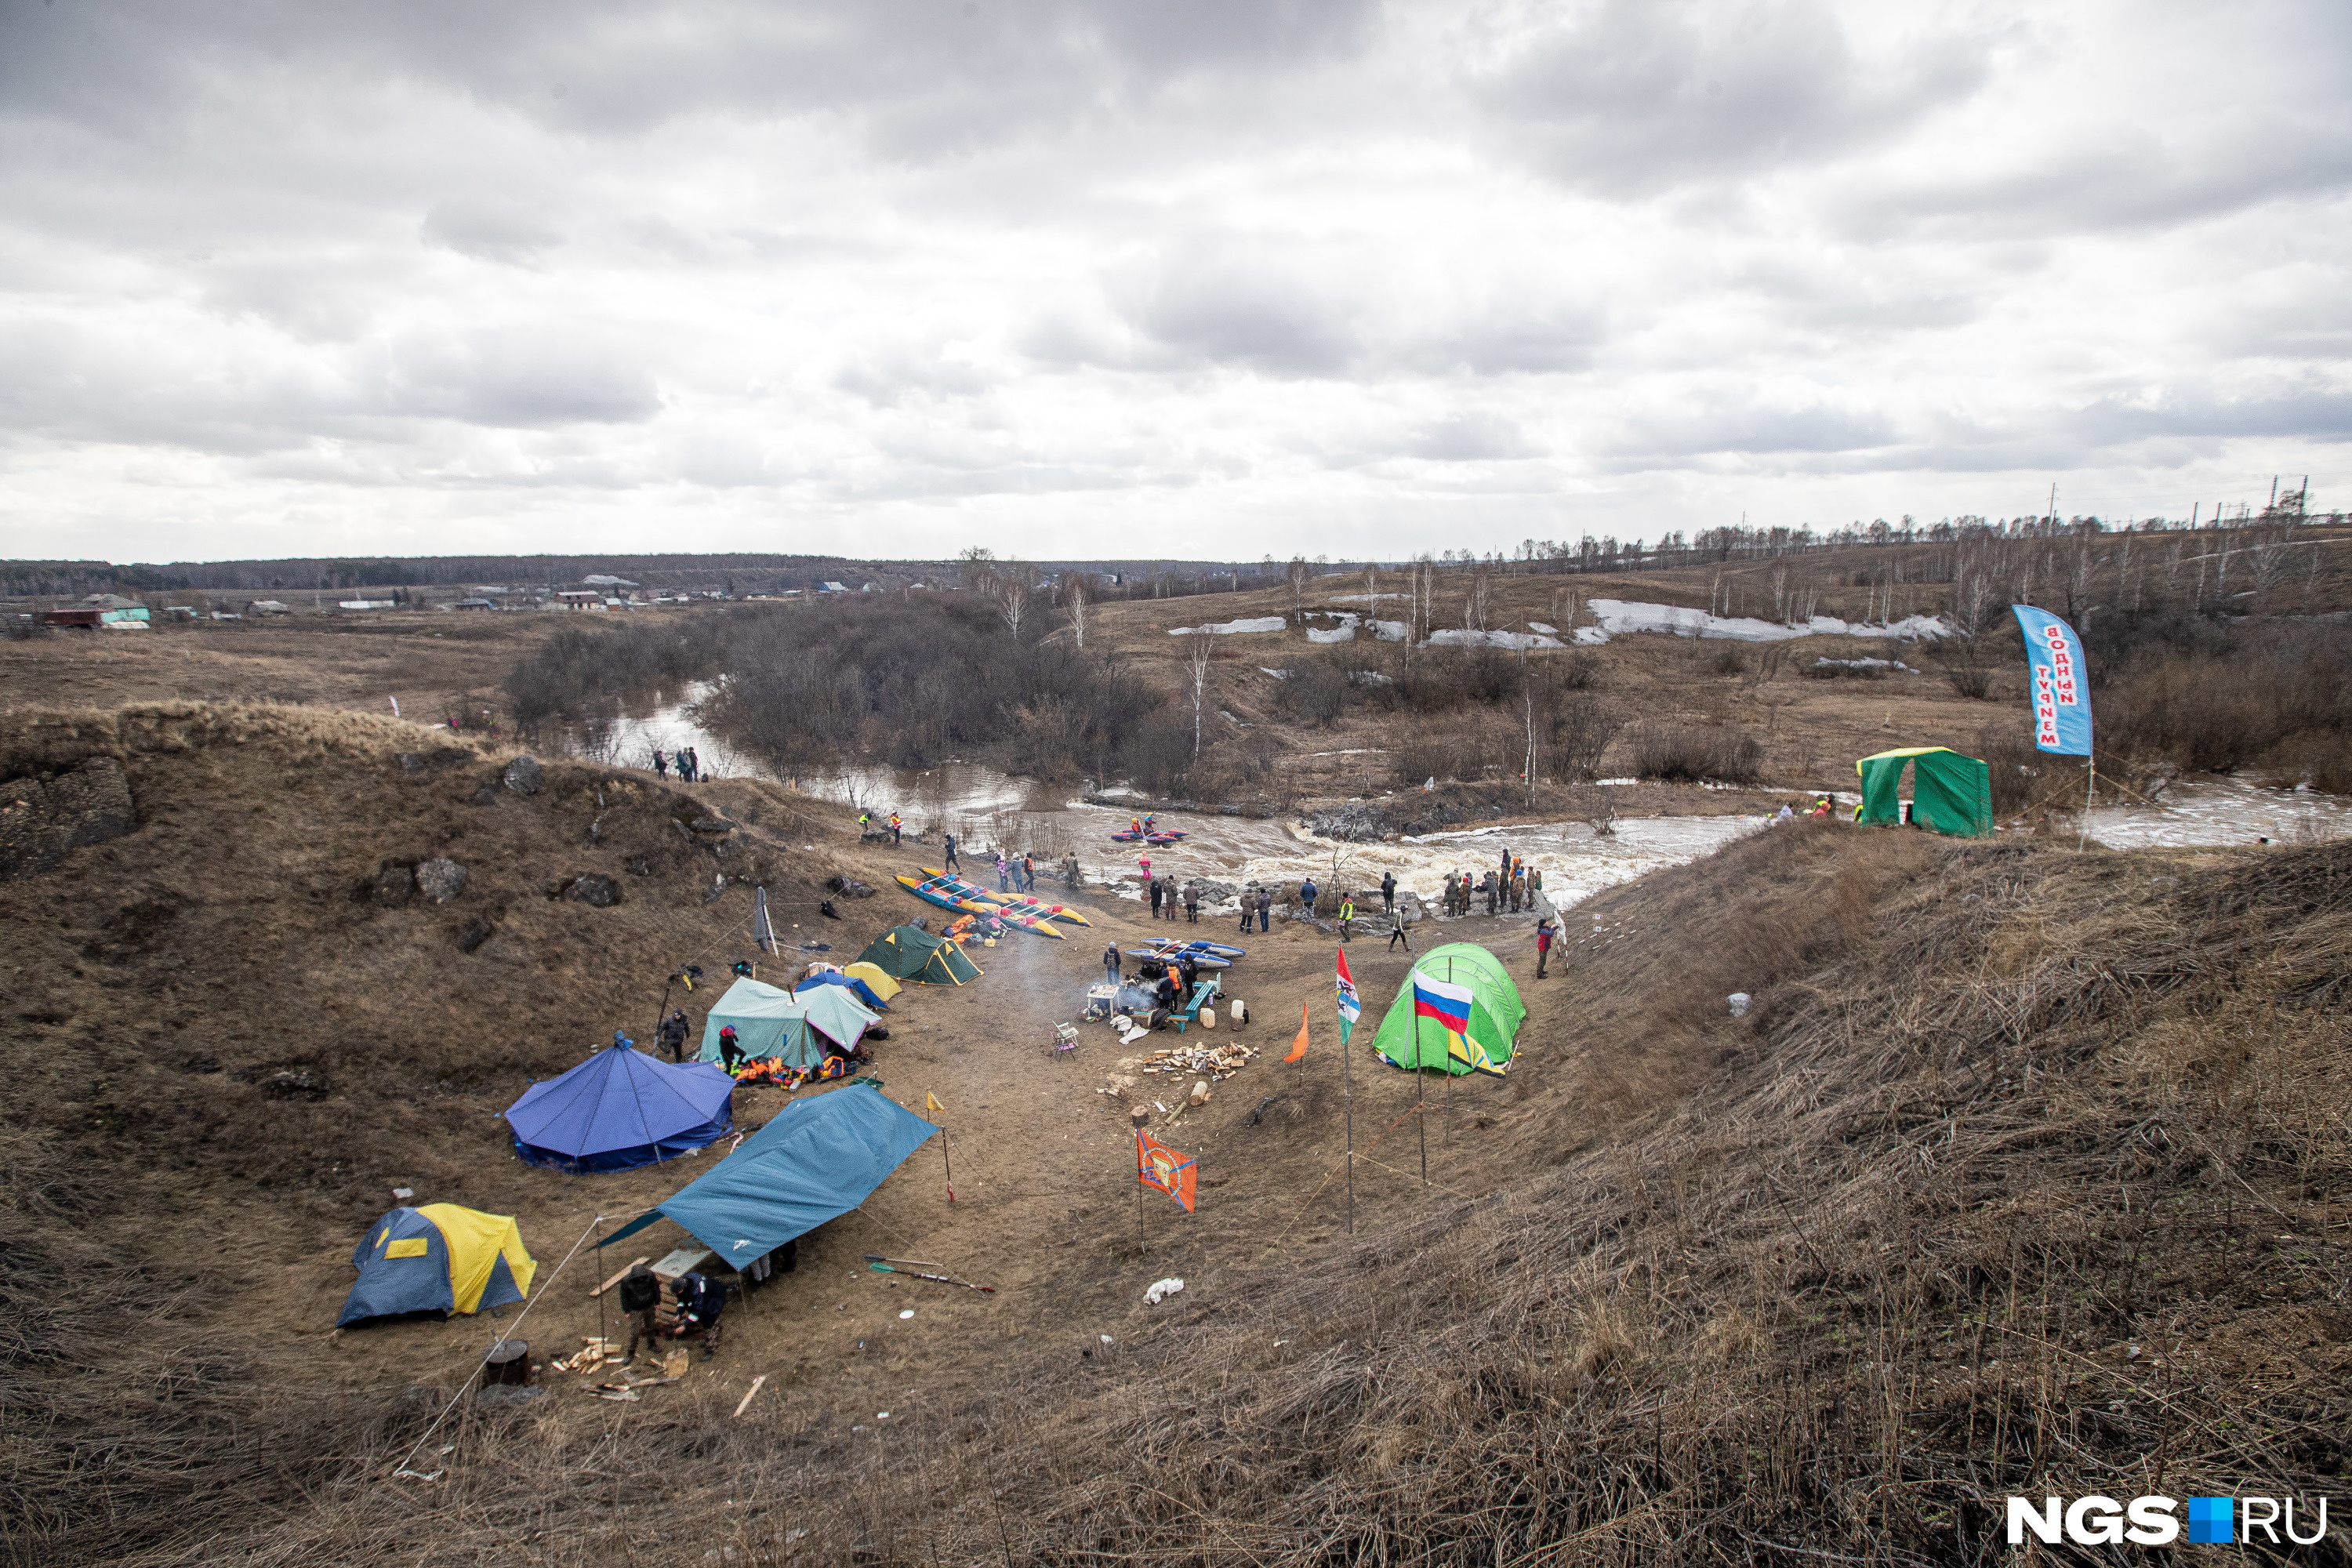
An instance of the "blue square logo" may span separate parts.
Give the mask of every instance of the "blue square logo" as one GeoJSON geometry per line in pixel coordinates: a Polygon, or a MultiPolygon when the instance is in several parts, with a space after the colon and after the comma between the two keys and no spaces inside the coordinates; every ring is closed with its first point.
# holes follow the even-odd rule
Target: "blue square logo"
{"type": "Polygon", "coordinates": [[[2192,1497],[2188,1501],[2187,1538],[2188,1543],[2227,1544],[2234,1541],[2234,1501],[2230,1497],[2192,1497]]]}

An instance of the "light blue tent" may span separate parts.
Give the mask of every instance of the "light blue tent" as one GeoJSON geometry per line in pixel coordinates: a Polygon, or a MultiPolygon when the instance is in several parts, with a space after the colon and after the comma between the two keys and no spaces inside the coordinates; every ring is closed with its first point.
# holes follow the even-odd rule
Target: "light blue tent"
{"type": "Polygon", "coordinates": [[[712,1062],[722,1060],[719,1041],[720,1027],[732,1026],[744,1054],[754,1058],[778,1058],[790,1067],[812,1067],[823,1064],[828,1037],[845,1049],[855,1048],[867,1026],[878,1021],[878,1016],[864,1009],[845,989],[825,985],[798,996],[756,980],[739,978],[712,1007],[708,1016],[698,1059],[712,1062]]]}
{"type": "Polygon", "coordinates": [[[857,1206],[938,1129],[889,1100],[869,1084],[851,1084],[831,1092],[795,1100],[713,1169],[596,1245],[610,1246],[667,1216],[712,1249],[730,1267],[739,1267],[857,1206]]]}

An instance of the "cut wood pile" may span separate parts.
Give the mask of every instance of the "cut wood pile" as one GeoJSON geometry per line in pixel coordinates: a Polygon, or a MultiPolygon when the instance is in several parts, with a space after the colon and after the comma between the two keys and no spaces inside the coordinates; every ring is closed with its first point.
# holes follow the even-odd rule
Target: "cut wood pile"
{"type": "Polygon", "coordinates": [[[1237,1043],[1213,1047],[1173,1047],[1155,1052],[1140,1060],[1139,1071],[1149,1074],[1177,1073],[1209,1074],[1221,1080],[1241,1070],[1258,1053],[1256,1049],[1237,1043]]]}

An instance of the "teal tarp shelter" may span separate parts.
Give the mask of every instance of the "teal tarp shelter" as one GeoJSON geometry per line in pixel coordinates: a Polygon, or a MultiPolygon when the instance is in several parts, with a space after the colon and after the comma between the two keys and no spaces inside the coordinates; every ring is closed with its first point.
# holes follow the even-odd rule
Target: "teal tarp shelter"
{"type": "Polygon", "coordinates": [[[1857,823],[1898,824],[1902,819],[1898,791],[1905,766],[1911,765],[1915,778],[1911,823],[1948,835],[1969,837],[1990,836],[1994,830],[1988,763],[1943,747],[1892,749],[1857,761],[1864,799],[1856,813],[1857,823]]]}
{"type": "Polygon", "coordinates": [[[720,1061],[719,1028],[731,1026],[746,1057],[778,1058],[790,1067],[814,1067],[824,1062],[826,1037],[846,1049],[856,1047],[866,1026],[877,1021],[877,1016],[866,1010],[843,987],[824,987],[799,996],[758,981],[742,977],[710,1009],[698,1058],[705,1061],[720,1061]]]}
{"type": "Polygon", "coordinates": [[[687,1229],[730,1267],[739,1267],[857,1206],[938,1129],[864,1084],[851,1084],[831,1092],[792,1100],[778,1115],[697,1181],[596,1244],[609,1247],[666,1216],[687,1229]]]}

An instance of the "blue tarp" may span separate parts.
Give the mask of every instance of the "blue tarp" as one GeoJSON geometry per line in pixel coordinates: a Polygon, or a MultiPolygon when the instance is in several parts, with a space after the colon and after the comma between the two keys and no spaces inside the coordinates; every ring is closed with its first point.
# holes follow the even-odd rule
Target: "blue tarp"
{"type": "Polygon", "coordinates": [[[578,1172],[615,1171],[675,1158],[701,1148],[725,1134],[731,1125],[732,1079],[719,1068],[701,1064],[664,1064],[625,1045],[615,1045],[555,1079],[532,1085],[505,1113],[520,1155],[528,1162],[578,1172]]]}
{"type": "Polygon", "coordinates": [[[824,972],[810,976],[794,988],[794,994],[803,994],[817,986],[829,985],[849,989],[866,1007],[877,1012],[887,1011],[887,1005],[865,981],[852,977],[836,971],[824,972]]]}
{"type": "Polygon", "coordinates": [[[712,1249],[730,1268],[745,1264],[856,1206],[939,1129],[901,1108],[867,1084],[852,1084],[831,1092],[790,1101],[779,1114],[702,1177],[597,1244],[608,1247],[667,1215],[712,1249]]]}

